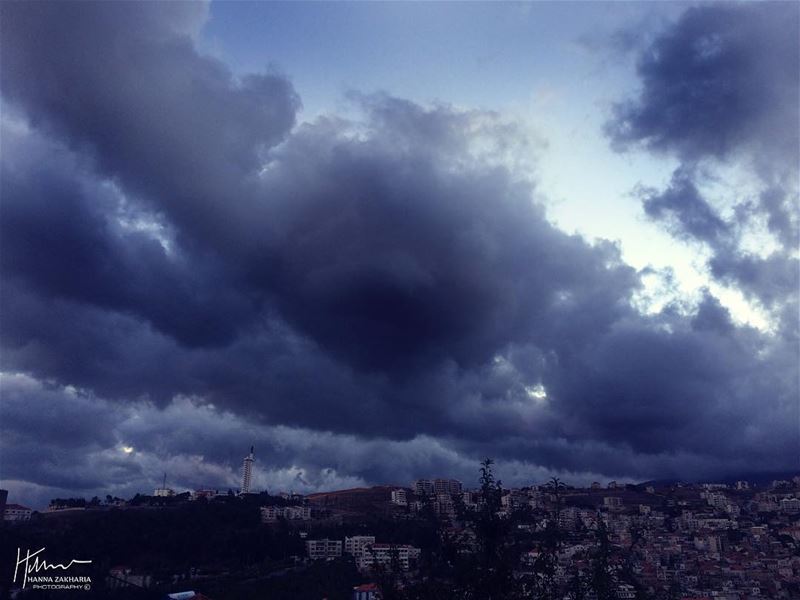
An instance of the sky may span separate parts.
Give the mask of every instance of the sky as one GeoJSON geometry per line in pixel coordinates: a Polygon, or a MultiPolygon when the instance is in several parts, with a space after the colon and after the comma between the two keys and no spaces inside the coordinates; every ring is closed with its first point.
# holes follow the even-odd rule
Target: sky
{"type": "Polygon", "coordinates": [[[255,488],[304,492],[379,484],[407,485],[417,477],[451,476],[473,485],[481,458],[492,457],[506,485],[537,484],[555,475],[572,484],[669,478],[710,480],[746,473],[800,469],[800,289],[798,179],[800,132],[798,117],[800,6],[794,3],[521,3],[5,2],[0,7],[0,481],[12,501],[40,508],[54,497],[148,494],[163,481],[175,489],[239,488],[242,459],[255,444],[255,488]]]}

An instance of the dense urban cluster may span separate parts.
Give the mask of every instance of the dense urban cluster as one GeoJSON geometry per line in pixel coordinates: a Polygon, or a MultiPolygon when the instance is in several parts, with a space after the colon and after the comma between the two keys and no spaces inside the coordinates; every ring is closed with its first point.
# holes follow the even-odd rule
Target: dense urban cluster
{"type": "MultiPolygon", "coordinates": [[[[177,493],[164,484],[151,494],[132,498],[54,499],[46,512],[39,513],[15,504],[5,504],[3,515],[8,533],[36,523],[81,522],[80,514],[113,515],[193,514],[190,519],[208,519],[207,536],[212,540],[214,527],[235,531],[247,553],[236,560],[224,559],[225,547],[189,564],[179,556],[158,559],[159,570],[146,562],[107,566],[101,587],[104,597],[160,597],[180,587],[198,587],[197,598],[337,598],[357,600],[387,600],[439,598],[503,599],[526,598],[592,600],[653,598],[739,600],[800,597],[800,476],[768,482],[619,484],[611,482],[578,488],[557,480],[509,490],[493,477],[491,460],[482,465],[478,488],[468,489],[453,479],[419,479],[407,487],[384,486],[302,495],[298,494],[204,489],[177,493]],[[231,582],[239,579],[249,583],[237,588],[231,582]],[[239,515],[226,525],[219,524],[233,514],[239,515]]],[[[25,591],[10,587],[11,597],[25,598],[25,591]]],[[[136,546],[135,536],[121,542],[136,546]]]]}

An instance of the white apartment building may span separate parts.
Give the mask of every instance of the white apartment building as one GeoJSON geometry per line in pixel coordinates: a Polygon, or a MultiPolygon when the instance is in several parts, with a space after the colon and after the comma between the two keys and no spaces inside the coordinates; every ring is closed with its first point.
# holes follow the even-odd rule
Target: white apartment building
{"type": "Polygon", "coordinates": [[[636,598],[636,593],[635,589],[632,585],[623,583],[618,585],[616,592],[616,597],[620,600],[632,600],[636,598]]]}
{"type": "Polygon", "coordinates": [[[361,555],[365,549],[374,545],[375,543],[375,536],[355,536],[351,537],[345,537],[344,544],[344,552],[357,557],[361,555]]]}
{"type": "Polygon", "coordinates": [[[391,499],[393,504],[404,506],[408,505],[407,490],[400,488],[391,491],[391,499]]]}
{"type": "Polygon", "coordinates": [[[710,493],[701,494],[701,496],[704,495],[707,503],[711,506],[718,509],[723,510],[727,507],[729,503],[728,499],[724,493],[720,493],[708,492],[710,493]]]}
{"type": "Polygon", "coordinates": [[[262,523],[271,522],[276,522],[279,518],[284,517],[284,507],[278,506],[264,506],[260,508],[261,518],[262,523]]]}
{"type": "Polygon", "coordinates": [[[22,505],[14,504],[7,504],[4,509],[3,518],[4,521],[26,521],[31,519],[32,509],[29,508],[22,505]]]}
{"type": "Polygon", "coordinates": [[[356,556],[356,565],[359,570],[364,571],[370,570],[376,564],[386,567],[392,567],[393,556],[396,555],[397,563],[403,571],[408,571],[419,557],[421,552],[421,549],[408,545],[374,544],[370,547],[364,549],[360,556],[356,556]]]}
{"type": "Polygon", "coordinates": [[[218,490],[210,489],[199,489],[192,492],[192,499],[197,500],[201,498],[211,499],[221,494],[218,490]]]}
{"type": "Polygon", "coordinates": [[[435,501],[432,504],[435,514],[439,516],[453,518],[456,513],[455,506],[450,495],[448,494],[438,494],[435,501]]]}
{"type": "Polygon", "coordinates": [[[518,509],[524,506],[528,503],[528,496],[526,493],[519,490],[510,490],[501,497],[501,504],[503,508],[510,511],[518,509]]]}
{"type": "Polygon", "coordinates": [[[411,485],[415,495],[420,496],[433,495],[434,491],[434,482],[430,480],[426,479],[418,479],[411,485]]]}
{"type": "Polygon", "coordinates": [[[311,508],[306,506],[265,506],[260,508],[261,514],[261,519],[262,523],[274,522],[279,518],[283,518],[289,520],[311,520],[311,508]]]}
{"type": "Polygon", "coordinates": [[[558,521],[559,526],[565,529],[574,529],[579,519],[579,510],[574,507],[566,507],[559,512],[558,521]]]}
{"type": "Polygon", "coordinates": [[[306,547],[309,558],[313,560],[328,559],[338,558],[342,556],[342,540],[331,540],[326,538],[318,540],[306,540],[306,547]]]}
{"type": "Polygon", "coordinates": [[[734,529],[738,527],[737,522],[728,519],[718,518],[698,518],[696,522],[698,528],[714,530],[725,529],[734,529]]]}
{"type": "Polygon", "coordinates": [[[462,484],[460,481],[451,479],[435,479],[433,483],[435,494],[448,494],[453,495],[462,493],[462,484]]]}
{"type": "Polygon", "coordinates": [[[291,520],[311,520],[311,508],[307,506],[287,506],[284,510],[284,518],[291,520]]]}
{"type": "Polygon", "coordinates": [[[789,513],[793,514],[799,512],[800,512],[800,499],[796,498],[783,498],[780,502],[780,510],[785,513],[789,513]]]}

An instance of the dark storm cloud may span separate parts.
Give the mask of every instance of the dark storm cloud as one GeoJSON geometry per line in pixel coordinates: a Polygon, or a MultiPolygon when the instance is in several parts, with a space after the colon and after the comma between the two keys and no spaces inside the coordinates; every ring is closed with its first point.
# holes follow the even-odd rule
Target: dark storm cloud
{"type": "Polygon", "coordinates": [[[761,155],[759,161],[776,161],[796,167],[798,156],[798,75],[800,68],[797,50],[800,11],[795,3],[764,3],[752,4],[716,4],[689,9],[641,54],[637,68],[643,89],[638,99],[618,104],[607,131],[620,147],[641,142],[651,149],[676,152],[685,159],[694,160],[709,155],[724,159],[744,148],[761,155]]]}
{"type": "Polygon", "coordinates": [[[68,487],[74,489],[100,486],[104,474],[84,467],[85,460],[81,458],[111,445],[114,441],[111,429],[116,419],[115,410],[112,406],[99,407],[89,398],[74,390],[64,390],[57,386],[45,386],[24,376],[2,376],[3,395],[2,422],[2,462],[4,479],[24,478],[32,467],[36,473],[34,479],[56,487],[68,487]]]}
{"type": "MultiPolygon", "coordinates": [[[[689,9],[641,52],[638,68],[643,90],[637,99],[618,104],[607,131],[618,149],[639,143],[654,151],[672,153],[683,162],[664,191],[648,189],[641,193],[646,216],[662,223],[678,240],[703,242],[710,254],[707,264],[710,276],[764,308],[778,330],[776,336],[765,336],[750,328],[734,326],[727,311],[706,291],[690,322],[668,307],[662,312],[661,331],[642,329],[642,323],[633,323],[602,339],[598,354],[582,357],[588,374],[568,380],[580,390],[591,380],[598,410],[588,422],[575,425],[599,428],[606,439],[625,430],[648,431],[647,436],[629,435],[625,438],[644,455],[669,451],[671,445],[691,454],[705,447],[709,456],[730,457],[725,471],[747,462],[766,468],[781,454],[796,457],[800,443],[798,428],[798,299],[800,267],[796,256],[798,233],[798,64],[797,41],[800,30],[800,10],[796,4],[719,4],[689,9]],[[746,191],[737,197],[720,199],[732,215],[723,217],[701,188],[720,165],[749,174],[759,192],[746,191]],[[613,395],[624,411],[602,414],[603,395],[613,395]],[[764,445],[750,447],[746,440],[770,431],[778,433],[764,437],[764,445]],[[753,252],[753,241],[774,247],[769,251],[753,252]],[[640,420],[663,424],[665,429],[641,427],[640,420]],[[780,415],[791,416],[791,423],[781,423],[780,415]],[[681,432],[679,445],[672,436],[676,430],[681,432]],[[620,363],[613,357],[629,357],[620,363]]],[[[781,462],[789,467],[797,466],[793,459],[781,462]]]]}
{"type": "Polygon", "coordinates": [[[54,2],[8,4],[2,9],[3,66],[0,81],[5,99],[22,106],[36,127],[54,134],[90,156],[101,174],[118,179],[129,193],[153,204],[178,226],[179,235],[218,250],[237,243],[254,207],[246,194],[248,179],[261,163],[263,153],[283,139],[293,125],[299,101],[287,79],[271,73],[235,78],[221,62],[198,54],[185,29],[203,17],[207,7],[201,3],[153,2],[144,7],[134,2],[87,2],[75,4],[54,2]]]}
{"type": "MultiPolygon", "coordinates": [[[[720,282],[739,290],[768,310],[785,308],[789,304],[796,305],[800,278],[800,263],[794,253],[797,249],[799,208],[786,202],[797,193],[772,186],[766,188],[755,201],[746,200],[734,205],[733,217],[723,218],[700,191],[693,171],[685,166],[676,170],[668,187],[661,191],[650,189],[640,190],[645,214],[654,221],[662,223],[673,236],[684,241],[705,243],[711,252],[707,265],[710,275],[720,282]],[[745,247],[746,227],[759,222],[766,222],[766,231],[757,238],[761,243],[775,243],[778,247],[774,250],[757,254],[745,247]]],[[[797,320],[788,311],[781,320],[784,333],[792,331],[797,320]]]]}
{"type": "Polygon", "coordinates": [[[623,265],[613,247],[590,248],[581,238],[567,236],[550,225],[530,199],[530,187],[513,179],[506,170],[474,160],[467,151],[467,133],[478,120],[495,120],[491,115],[463,113],[441,108],[428,111],[407,102],[381,97],[369,99],[366,137],[350,138],[332,122],[302,127],[276,155],[263,179],[265,186],[276,191],[274,205],[278,281],[263,283],[280,289],[279,304],[291,321],[331,351],[360,366],[394,371],[451,358],[464,367],[483,362],[507,343],[528,339],[534,329],[544,329],[552,314],[595,301],[597,293],[607,298],[595,326],[601,328],[614,318],[615,306],[636,283],[634,271],[623,265]],[[557,298],[567,289],[571,300],[562,304],[557,298]]]}
{"type": "Polygon", "coordinates": [[[692,319],[691,324],[692,328],[698,331],[716,331],[722,334],[731,332],[733,328],[733,324],[730,313],[726,308],[722,306],[718,299],[711,295],[706,291],[698,307],[696,315],[692,319]]]}
{"type": "Polygon", "coordinates": [[[770,232],[775,235],[784,247],[793,248],[800,246],[800,216],[797,209],[797,198],[796,191],[782,189],[778,186],[772,186],[764,190],[760,196],[759,208],[767,217],[767,225],[770,232]]]}
{"type": "MultiPolygon", "coordinates": [[[[648,477],[685,471],[715,474],[744,464],[787,466],[797,390],[790,342],[735,325],[710,294],[696,308],[667,307],[658,315],[643,316],[631,306],[640,275],[622,261],[617,245],[565,234],[548,222],[543,208],[533,202],[533,184],[507,166],[509,149],[531,149],[521,130],[494,113],[425,106],[384,95],[352,95],[363,116],[353,122],[329,116],[294,127],[297,99],[288,80],[274,73],[236,79],[221,63],[198,54],[191,40],[203,10],[188,4],[2,4],[2,97],[15,110],[4,117],[0,233],[2,370],[13,375],[3,383],[4,441],[3,478],[49,489],[144,491],[167,469],[181,486],[234,486],[242,448],[254,442],[271,458],[262,485],[326,487],[451,473],[466,478],[481,455],[496,455],[520,480],[566,471],[577,474],[648,477]],[[33,468],[36,447],[58,420],[72,425],[69,408],[75,408],[75,440],[46,442],[50,462],[33,468]],[[48,403],[59,409],[38,424],[25,420],[48,403]],[[95,413],[103,431],[94,433],[83,416],[95,413]],[[748,436],[726,436],[716,432],[744,430],[748,436]]],[[[689,179],[677,175],[669,191],[649,195],[651,217],[668,219],[681,234],[716,243],[733,235],[689,179]]],[[[764,196],[776,235],[788,228],[784,200],[764,196]]]]}
{"type": "Polygon", "coordinates": [[[766,305],[770,307],[796,295],[798,290],[800,262],[795,258],[776,252],[764,258],[752,256],[734,256],[723,253],[718,253],[709,262],[713,275],[722,280],[730,281],[737,285],[749,295],[753,295],[766,305]]]}
{"type": "Polygon", "coordinates": [[[679,168],[674,174],[668,188],[661,193],[651,190],[644,194],[643,206],[647,216],[654,220],[665,221],[672,234],[685,239],[695,239],[717,245],[728,234],[730,228],[703,197],[696,187],[691,174],[679,168]]]}
{"type": "MultiPolygon", "coordinates": [[[[93,389],[105,395],[132,399],[144,394],[163,402],[177,392],[202,394],[280,422],[379,434],[409,436],[417,431],[440,432],[448,428],[464,393],[503,397],[511,384],[524,398],[524,380],[541,378],[542,364],[525,365],[521,382],[508,380],[484,365],[515,342],[536,338],[545,349],[562,339],[564,348],[577,347],[628,312],[627,297],[636,280],[633,270],[623,265],[613,244],[587,245],[582,239],[565,235],[549,225],[525,197],[510,193],[507,173],[495,169],[469,176],[440,167],[441,174],[396,179],[410,157],[380,152],[381,137],[374,133],[372,144],[333,137],[340,152],[355,155],[328,165],[326,154],[316,163],[311,149],[331,140],[328,127],[306,127],[297,148],[289,142],[285,154],[271,166],[270,190],[295,182],[288,200],[274,211],[293,227],[277,247],[284,280],[259,279],[255,260],[249,281],[220,287],[223,274],[202,279],[207,263],[197,256],[199,268],[175,279],[194,293],[207,288],[210,301],[193,314],[191,302],[175,310],[172,278],[162,275],[157,287],[149,270],[170,274],[175,259],[154,239],[143,234],[109,236],[105,230],[119,228],[111,214],[97,219],[66,219],[51,228],[57,235],[47,247],[35,246],[43,267],[31,263],[31,226],[16,218],[17,230],[5,238],[9,285],[0,294],[5,313],[19,316],[4,328],[7,366],[93,389]],[[222,301],[237,289],[243,298],[258,291],[277,295],[276,305],[305,335],[298,335],[269,309],[253,318],[247,330],[220,349],[188,345],[171,324],[153,318],[176,310],[176,320],[201,328],[219,313],[233,320],[236,313],[222,301]],[[70,263],[63,238],[105,250],[70,263]],[[366,302],[388,291],[373,275],[397,288],[387,300],[409,288],[408,302],[366,302]],[[319,180],[286,173],[297,165],[333,182],[325,182],[326,196],[315,196],[319,180]],[[125,260],[138,242],[154,247],[151,260],[140,263],[125,260]],[[318,215],[322,201],[348,210],[332,222],[318,215]],[[359,180],[359,171],[371,168],[370,185],[359,180]],[[424,286],[404,278],[409,273],[420,277],[424,286]],[[80,265],[78,285],[72,280],[75,264],[80,265]],[[395,186],[380,183],[384,176],[396,180],[395,186]],[[399,193],[406,205],[398,206],[392,195],[399,193]],[[94,264],[100,256],[108,268],[94,264]],[[327,298],[349,298],[337,303],[327,298]],[[435,329],[425,329],[425,318],[435,329]]],[[[46,214],[26,221],[49,223],[46,209],[11,194],[11,214],[46,214]]],[[[478,416],[463,426],[484,437],[494,432],[478,416]]],[[[67,197],[73,210],[98,205],[94,198],[67,197]]],[[[500,424],[511,421],[501,408],[492,407],[500,424]]],[[[52,156],[42,155],[35,162],[58,166],[52,156]]]]}
{"type": "Polygon", "coordinates": [[[121,225],[125,218],[136,219],[136,214],[126,215],[121,212],[120,201],[111,186],[94,181],[69,154],[56,147],[3,130],[4,149],[14,157],[3,162],[0,174],[3,181],[3,216],[0,222],[0,267],[7,278],[21,279],[42,294],[66,298],[124,312],[130,311],[150,320],[155,326],[189,345],[230,341],[237,325],[249,317],[253,311],[247,299],[228,291],[229,277],[212,256],[204,255],[201,260],[190,261],[178,251],[169,253],[160,241],[150,233],[121,225]]]}
{"type": "Polygon", "coordinates": [[[760,3],[756,4],[719,4],[689,9],[641,52],[638,68],[643,90],[637,99],[617,104],[607,130],[613,143],[622,149],[640,143],[652,150],[672,153],[682,161],[665,191],[647,190],[643,195],[644,212],[652,219],[661,222],[679,239],[706,242],[712,254],[708,264],[710,274],[724,284],[741,290],[744,294],[777,315],[783,333],[792,336],[797,329],[796,311],[800,269],[796,253],[800,236],[800,205],[798,197],[800,74],[797,41],[800,36],[800,8],[794,3],[760,3]],[[762,189],[750,198],[725,198],[721,201],[732,208],[733,216],[723,218],[700,189],[704,179],[699,163],[709,168],[724,165],[748,174],[762,189]],[[753,241],[764,246],[775,242],[777,250],[753,252],[753,241]],[[752,234],[765,224],[766,233],[752,234]]]}

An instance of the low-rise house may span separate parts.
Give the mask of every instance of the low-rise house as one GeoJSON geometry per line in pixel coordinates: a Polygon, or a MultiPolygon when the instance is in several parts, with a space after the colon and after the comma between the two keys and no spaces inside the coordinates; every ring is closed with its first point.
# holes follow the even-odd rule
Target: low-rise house
{"type": "Polygon", "coordinates": [[[380,600],[381,597],[378,585],[374,583],[367,583],[354,587],[353,590],[352,600],[380,600]]]}
{"type": "Polygon", "coordinates": [[[30,520],[32,513],[32,509],[18,504],[6,504],[3,514],[3,521],[25,521],[30,520]]]}

